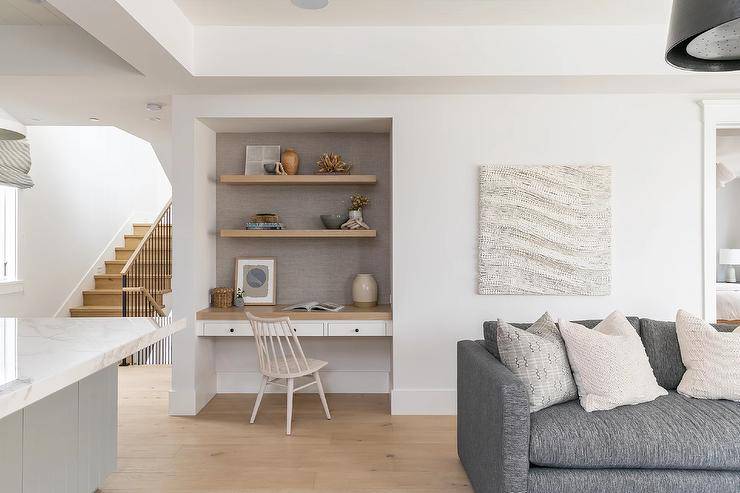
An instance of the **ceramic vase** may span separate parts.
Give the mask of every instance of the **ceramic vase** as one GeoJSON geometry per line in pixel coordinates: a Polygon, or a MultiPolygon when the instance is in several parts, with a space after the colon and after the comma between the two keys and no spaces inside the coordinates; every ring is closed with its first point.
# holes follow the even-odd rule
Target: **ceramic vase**
{"type": "Polygon", "coordinates": [[[281,158],[281,162],[283,166],[285,172],[289,175],[296,175],[298,172],[300,161],[299,155],[293,148],[289,148],[282,152],[281,158]]]}
{"type": "Polygon", "coordinates": [[[234,302],[234,306],[239,307],[243,307],[244,305],[244,301],[243,297],[236,297],[234,302]]]}
{"type": "Polygon", "coordinates": [[[351,220],[355,220],[362,221],[363,219],[362,211],[363,210],[360,209],[356,210],[350,210],[349,213],[349,219],[351,220]]]}
{"type": "Polygon", "coordinates": [[[372,274],[357,274],[353,282],[352,289],[354,305],[358,307],[372,307],[377,306],[378,296],[378,288],[376,280],[372,274]]]}

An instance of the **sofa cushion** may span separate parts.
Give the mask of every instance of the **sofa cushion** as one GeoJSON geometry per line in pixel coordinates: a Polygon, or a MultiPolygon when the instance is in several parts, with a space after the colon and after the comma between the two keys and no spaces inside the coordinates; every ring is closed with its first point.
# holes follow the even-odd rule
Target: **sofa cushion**
{"type": "MultiPolygon", "coordinates": [[[[680,348],[677,336],[675,322],[659,321],[641,318],[640,323],[643,343],[658,383],[662,387],[674,391],[678,386],[686,370],[681,358],[680,348]]],[[[712,324],[719,332],[731,332],[735,329],[735,325],[724,325],[712,324]]]]}
{"type": "Polygon", "coordinates": [[[558,325],[565,343],[569,360],[577,387],[581,405],[587,411],[609,410],[620,406],[637,404],[650,401],[667,394],[666,390],[658,385],[641,339],[633,325],[620,312],[614,312],[592,329],[562,319],[558,325]]]}
{"type": "Polygon", "coordinates": [[[577,398],[578,393],[569,363],[565,345],[558,328],[548,313],[546,313],[527,330],[516,328],[502,320],[498,320],[498,347],[502,363],[518,378],[524,383],[527,390],[531,412],[577,398]]]}
{"type": "Polygon", "coordinates": [[[740,470],[740,403],[720,400],[701,400],[689,398],[673,392],[647,403],[588,413],[575,401],[556,405],[531,414],[530,451],[530,462],[538,466],[570,468],[624,468],[740,470]]]}
{"type": "Polygon", "coordinates": [[[703,399],[724,399],[740,402],[740,326],[730,333],[718,331],[701,318],[683,310],[678,311],[676,324],[679,343],[683,362],[687,369],[677,389],[678,393],[691,397],[703,399]]]}
{"type": "MultiPolygon", "coordinates": [[[[497,321],[484,321],[484,337],[486,349],[495,357],[500,360],[500,355],[497,342],[497,321]]],[[[573,321],[573,322],[589,328],[593,328],[601,322],[601,320],[582,320],[580,321],[573,321]]],[[[636,317],[627,317],[628,321],[633,325],[640,335],[640,319],[636,317]]],[[[523,330],[527,330],[533,323],[510,323],[510,325],[523,330]]]]}

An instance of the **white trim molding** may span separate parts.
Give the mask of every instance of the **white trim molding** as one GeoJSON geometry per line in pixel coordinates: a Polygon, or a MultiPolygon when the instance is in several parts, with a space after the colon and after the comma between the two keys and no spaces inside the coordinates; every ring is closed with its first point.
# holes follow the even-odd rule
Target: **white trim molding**
{"type": "Polygon", "coordinates": [[[457,394],[455,389],[394,389],[391,393],[391,415],[457,415],[457,394]]]}
{"type": "Polygon", "coordinates": [[[740,100],[702,100],[704,141],[703,164],[703,316],[705,320],[712,321],[716,320],[716,281],[717,247],[716,242],[717,228],[716,191],[717,129],[740,128],[740,100]]]}
{"type": "Polygon", "coordinates": [[[9,280],[5,281],[0,281],[0,295],[8,294],[17,293],[23,292],[24,289],[22,280],[9,280]]]}

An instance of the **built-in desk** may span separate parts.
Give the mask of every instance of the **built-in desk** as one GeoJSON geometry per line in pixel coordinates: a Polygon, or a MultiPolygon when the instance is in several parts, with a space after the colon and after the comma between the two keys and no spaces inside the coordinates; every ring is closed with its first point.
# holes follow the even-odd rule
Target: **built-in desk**
{"type": "Polygon", "coordinates": [[[275,306],[260,306],[217,308],[207,308],[196,313],[197,335],[209,337],[216,336],[253,336],[252,330],[246,316],[247,312],[262,318],[289,317],[292,325],[299,337],[313,337],[326,336],[330,337],[381,336],[392,336],[392,305],[381,305],[370,308],[361,308],[349,306],[338,312],[314,311],[310,312],[300,311],[285,312],[282,308],[289,305],[277,305],[275,306]]]}

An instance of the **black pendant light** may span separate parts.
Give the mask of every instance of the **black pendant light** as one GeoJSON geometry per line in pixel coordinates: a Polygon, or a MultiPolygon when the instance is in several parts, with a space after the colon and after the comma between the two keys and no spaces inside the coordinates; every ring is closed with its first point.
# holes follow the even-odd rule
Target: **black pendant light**
{"type": "Polygon", "coordinates": [[[669,29],[666,56],[667,62],[678,68],[694,71],[713,72],[740,70],[740,0],[674,0],[669,29]]]}

